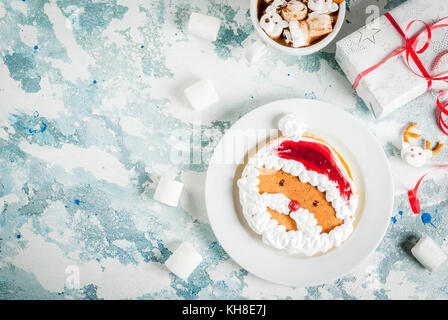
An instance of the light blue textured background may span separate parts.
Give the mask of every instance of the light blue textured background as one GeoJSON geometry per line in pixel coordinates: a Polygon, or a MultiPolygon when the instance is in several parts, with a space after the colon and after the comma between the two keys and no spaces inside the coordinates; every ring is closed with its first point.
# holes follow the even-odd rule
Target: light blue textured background
{"type": "MultiPolygon", "coordinates": [[[[334,43],[323,51],[306,57],[287,57],[271,49],[258,65],[250,67],[244,61],[244,47],[256,39],[249,17],[249,0],[111,0],[107,1],[89,0],[0,0],[0,299],[7,299],[128,299],[255,299],[409,299],[448,298],[448,264],[435,273],[428,272],[409,254],[409,247],[423,234],[429,234],[446,252],[448,223],[447,175],[439,172],[424,182],[420,192],[424,215],[412,215],[404,193],[426,169],[415,170],[403,164],[399,156],[401,130],[411,121],[418,121],[421,131],[433,141],[448,142],[435,123],[435,93],[428,93],[381,120],[375,120],[353,90],[334,60],[334,43]],[[378,249],[355,272],[328,284],[305,288],[277,286],[252,276],[232,261],[218,243],[207,220],[203,196],[204,181],[210,154],[227,128],[244,114],[260,105],[277,99],[301,97],[332,102],[363,120],[381,142],[390,161],[395,181],[395,203],[388,232],[378,249]],[[186,282],[167,271],[163,264],[182,240],[191,242],[205,259],[186,282]],[[182,88],[200,78],[208,78],[215,84],[221,101],[199,115],[183,99],[182,88]],[[217,41],[211,43],[188,35],[186,24],[192,11],[216,16],[223,21],[217,41]],[[178,208],[167,207],[151,199],[162,174],[184,181],[185,190],[178,208]],[[202,143],[193,145],[191,153],[203,155],[198,163],[179,165],[170,162],[170,154],[188,146],[171,133],[182,132],[193,140],[202,136],[202,143]],[[71,288],[64,284],[74,270],[79,270],[80,289],[71,288]]],[[[347,18],[338,39],[363,25],[366,17],[365,8],[374,3],[384,12],[400,4],[402,0],[347,0],[347,18]]],[[[433,162],[448,161],[448,147],[433,162]]]]}

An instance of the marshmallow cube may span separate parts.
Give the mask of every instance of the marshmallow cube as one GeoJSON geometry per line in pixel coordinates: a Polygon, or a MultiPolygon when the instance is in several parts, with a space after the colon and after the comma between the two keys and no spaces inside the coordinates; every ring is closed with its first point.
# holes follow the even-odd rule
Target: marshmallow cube
{"type": "Polygon", "coordinates": [[[266,44],[259,40],[257,40],[247,49],[245,53],[245,57],[247,61],[249,64],[253,64],[257,63],[264,54],[266,51],[266,44]]]}
{"type": "Polygon", "coordinates": [[[201,111],[219,100],[219,98],[216,92],[214,87],[210,81],[206,80],[202,80],[191,86],[185,89],[185,95],[187,99],[190,103],[193,108],[197,111],[201,111]]]}
{"type": "Polygon", "coordinates": [[[412,253],[419,262],[426,268],[432,272],[436,270],[440,265],[442,265],[447,258],[446,254],[440,248],[431,238],[427,236],[423,236],[411,250],[412,253]]]}
{"type": "Polygon", "coordinates": [[[170,206],[177,206],[183,187],[183,183],[173,180],[166,177],[162,177],[159,182],[154,195],[154,200],[158,201],[170,206]]]}
{"type": "Polygon", "coordinates": [[[182,243],[177,249],[167,260],[165,264],[170,271],[182,279],[187,280],[190,275],[202,261],[202,256],[188,243],[182,243]]]}
{"type": "Polygon", "coordinates": [[[188,29],[189,33],[204,39],[211,41],[215,41],[217,38],[221,23],[221,22],[218,18],[205,15],[198,13],[193,12],[190,17],[188,25],[188,29]]]}

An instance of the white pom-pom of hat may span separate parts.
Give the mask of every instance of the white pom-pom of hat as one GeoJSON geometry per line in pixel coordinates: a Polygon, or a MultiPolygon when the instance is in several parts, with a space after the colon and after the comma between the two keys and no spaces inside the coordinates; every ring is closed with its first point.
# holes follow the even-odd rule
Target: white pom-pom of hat
{"type": "Polygon", "coordinates": [[[291,113],[281,118],[278,124],[278,127],[281,132],[283,136],[294,141],[299,141],[303,135],[306,129],[306,124],[302,122],[301,122],[297,119],[296,115],[291,113]]]}

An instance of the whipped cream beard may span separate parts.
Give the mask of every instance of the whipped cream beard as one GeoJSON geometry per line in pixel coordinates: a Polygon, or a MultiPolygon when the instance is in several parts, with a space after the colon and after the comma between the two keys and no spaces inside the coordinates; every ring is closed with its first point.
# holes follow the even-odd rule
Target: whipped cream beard
{"type": "Polygon", "coordinates": [[[258,0],[258,18],[260,26],[269,37],[280,44],[285,46],[297,48],[309,46],[318,42],[332,32],[337,19],[337,15],[339,10],[339,3],[344,0],[258,0]]]}
{"type": "Polygon", "coordinates": [[[348,168],[340,157],[330,146],[320,139],[304,133],[306,124],[300,122],[292,115],[288,115],[279,121],[279,128],[283,136],[258,151],[256,155],[250,159],[237,183],[243,214],[249,225],[256,233],[261,235],[263,242],[277,249],[285,250],[289,253],[310,256],[326,252],[332,248],[340,246],[352,233],[358,203],[358,199],[354,183],[348,168]],[[319,169],[313,168],[313,160],[309,155],[314,152],[319,169]],[[299,144],[304,158],[300,160],[300,152],[294,149],[299,144]],[[296,191],[305,186],[305,192],[296,191]],[[269,185],[269,180],[277,185],[269,185]],[[328,159],[325,164],[324,156],[328,159]],[[276,179],[280,179],[278,185],[276,179]],[[295,157],[296,152],[299,156],[295,157]]]}

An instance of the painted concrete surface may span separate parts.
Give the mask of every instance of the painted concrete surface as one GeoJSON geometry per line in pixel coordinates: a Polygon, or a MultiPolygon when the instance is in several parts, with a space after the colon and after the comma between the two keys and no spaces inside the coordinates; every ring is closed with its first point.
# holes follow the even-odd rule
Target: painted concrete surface
{"type": "MultiPolygon", "coordinates": [[[[429,92],[383,119],[375,120],[351,87],[334,59],[334,43],[323,51],[306,57],[292,57],[270,50],[257,66],[248,66],[244,59],[244,47],[256,39],[249,15],[249,1],[233,0],[168,1],[162,0],[48,0],[0,1],[0,299],[9,299],[370,299],[448,299],[448,265],[433,274],[423,268],[410,254],[410,245],[423,234],[430,235],[446,252],[448,223],[448,176],[441,172],[428,177],[419,192],[424,214],[412,215],[405,193],[426,169],[415,170],[405,165],[399,155],[401,130],[415,120],[432,141],[448,142],[435,123],[435,94],[429,92]],[[206,172],[211,153],[225,131],[244,114],[267,102],[292,97],[318,99],[332,103],[360,118],[379,139],[390,161],[395,181],[395,204],[387,234],[378,249],[354,272],[331,283],[307,288],[286,287],[272,284],[253,276],[232,261],[216,240],[206,216],[203,191],[206,172]],[[183,240],[192,243],[204,259],[187,282],[167,271],[163,263],[183,240]],[[207,78],[215,85],[221,101],[199,114],[189,107],[182,89],[201,78],[207,78]],[[218,39],[212,43],[190,36],[185,27],[192,11],[216,16],[223,21],[218,39]],[[172,208],[151,200],[161,175],[182,180],[186,187],[178,208],[172,208]],[[172,162],[173,154],[188,150],[196,161],[172,162]]],[[[397,6],[402,0],[350,0],[345,24],[338,39],[364,25],[368,4],[378,4],[382,13],[397,6]]],[[[432,163],[448,162],[448,147],[432,163]]]]}

